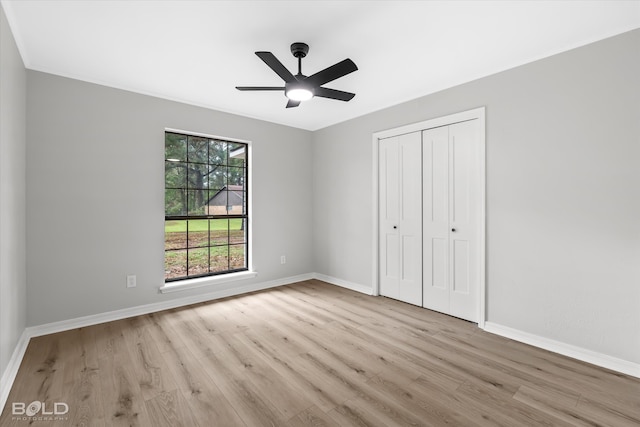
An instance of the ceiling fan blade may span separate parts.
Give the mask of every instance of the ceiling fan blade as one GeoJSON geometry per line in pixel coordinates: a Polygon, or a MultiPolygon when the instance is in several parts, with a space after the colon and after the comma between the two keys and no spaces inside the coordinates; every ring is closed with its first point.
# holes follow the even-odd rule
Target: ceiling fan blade
{"type": "Polygon", "coordinates": [[[259,51],[254,53],[262,60],[287,83],[291,82],[296,81],[294,76],[274,55],[270,52],[259,51]]]}
{"type": "Polygon", "coordinates": [[[286,108],[290,108],[299,106],[301,102],[302,101],[288,100],[288,102],[286,106],[286,108]]]}
{"type": "Polygon", "coordinates": [[[261,86],[255,87],[237,86],[236,89],[242,91],[278,91],[283,90],[286,88],[284,87],[259,87],[261,86]]]}
{"type": "Polygon", "coordinates": [[[314,74],[304,80],[314,86],[319,86],[339,78],[357,70],[358,69],[354,62],[348,58],[338,63],[314,74]]]}
{"type": "Polygon", "coordinates": [[[327,98],[344,101],[349,101],[356,95],[353,93],[327,88],[319,87],[314,90],[315,96],[327,98]]]}

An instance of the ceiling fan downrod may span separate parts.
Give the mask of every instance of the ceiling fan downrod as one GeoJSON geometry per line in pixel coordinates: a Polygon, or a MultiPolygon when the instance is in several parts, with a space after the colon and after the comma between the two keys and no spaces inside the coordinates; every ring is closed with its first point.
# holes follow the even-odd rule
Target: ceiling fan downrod
{"type": "Polygon", "coordinates": [[[298,72],[297,76],[304,77],[301,70],[302,65],[302,60],[307,54],[309,50],[309,46],[305,43],[297,42],[290,45],[291,52],[298,60],[298,72]]]}

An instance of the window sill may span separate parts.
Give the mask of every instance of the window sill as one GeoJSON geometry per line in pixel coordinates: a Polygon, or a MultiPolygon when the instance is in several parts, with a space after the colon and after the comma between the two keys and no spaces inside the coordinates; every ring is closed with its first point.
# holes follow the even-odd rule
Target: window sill
{"type": "Polygon", "coordinates": [[[233,273],[216,276],[213,276],[166,283],[162,286],[159,289],[161,293],[168,293],[192,289],[213,285],[217,284],[249,279],[257,276],[258,273],[254,271],[242,271],[244,272],[233,273]]]}

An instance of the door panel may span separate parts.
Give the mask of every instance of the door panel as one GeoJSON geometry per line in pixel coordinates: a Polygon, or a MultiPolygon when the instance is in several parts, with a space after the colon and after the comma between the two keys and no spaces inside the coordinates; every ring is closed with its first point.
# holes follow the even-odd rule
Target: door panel
{"type": "Polygon", "coordinates": [[[449,125],[451,198],[450,248],[452,283],[452,291],[450,295],[450,306],[449,313],[457,317],[476,322],[478,317],[478,281],[479,267],[478,262],[479,222],[479,184],[482,180],[479,175],[478,160],[479,147],[477,131],[477,120],[449,125]]]}
{"type": "Polygon", "coordinates": [[[392,138],[381,142],[381,150],[384,150],[381,154],[381,164],[383,168],[383,172],[381,175],[381,188],[383,196],[385,210],[382,219],[386,221],[398,222],[399,206],[398,207],[399,199],[398,189],[399,185],[399,177],[397,172],[398,164],[398,145],[397,138],[392,138]]]}
{"type": "Polygon", "coordinates": [[[386,234],[386,248],[387,248],[385,260],[386,271],[385,272],[387,277],[391,280],[399,280],[399,265],[400,255],[398,242],[398,238],[397,234],[386,234]]]}
{"type": "Polygon", "coordinates": [[[477,255],[476,250],[478,227],[477,221],[478,195],[477,156],[476,121],[470,121],[423,131],[423,226],[424,236],[423,259],[424,276],[423,285],[423,306],[427,308],[473,321],[477,321],[477,255]]]}
{"type": "Polygon", "coordinates": [[[402,250],[404,255],[401,260],[402,268],[402,273],[400,285],[400,299],[417,305],[421,305],[422,293],[422,272],[419,267],[421,260],[420,253],[415,249],[420,247],[422,239],[418,236],[402,236],[402,250]]]}
{"type": "Polygon", "coordinates": [[[448,268],[448,239],[434,238],[432,241],[432,254],[431,258],[432,272],[431,283],[433,287],[444,290],[448,290],[448,283],[449,279],[448,268]]]}
{"type": "Polygon", "coordinates": [[[451,152],[450,157],[451,189],[451,219],[455,225],[456,222],[469,222],[469,198],[470,194],[469,169],[471,165],[470,150],[471,141],[463,135],[460,135],[459,129],[452,127],[458,125],[453,125],[450,129],[450,142],[451,152]]]}
{"type": "Polygon", "coordinates": [[[403,267],[403,275],[400,281],[400,295],[398,299],[416,305],[422,305],[422,197],[421,132],[407,134],[399,137],[400,192],[401,196],[400,205],[400,218],[399,231],[403,242],[401,256],[403,267]]]}
{"type": "Polygon", "coordinates": [[[448,142],[448,128],[441,128],[432,131],[427,134],[429,140],[422,149],[431,151],[426,154],[424,161],[428,167],[424,169],[423,173],[425,176],[425,185],[429,182],[430,198],[430,207],[431,221],[441,224],[448,223],[449,212],[448,207],[449,203],[448,162],[449,153],[448,142]]]}
{"type": "Polygon", "coordinates": [[[424,241],[423,254],[423,307],[447,313],[449,306],[450,271],[449,262],[449,155],[449,132],[447,126],[423,131],[423,209],[424,213],[423,220],[424,241]]]}
{"type": "Polygon", "coordinates": [[[398,190],[399,186],[398,163],[398,138],[389,138],[380,141],[379,148],[379,183],[380,199],[379,226],[380,246],[379,250],[380,280],[380,294],[398,299],[399,293],[399,270],[400,252],[397,225],[399,221],[399,197],[398,190]]]}
{"type": "Polygon", "coordinates": [[[458,293],[469,294],[469,242],[461,240],[453,239],[453,291],[458,293]]]}
{"type": "Polygon", "coordinates": [[[380,294],[416,305],[422,304],[422,215],[421,196],[422,188],[421,161],[421,133],[414,133],[381,140],[379,156],[380,168],[380,206],[384,207],[380,213],[380,266],[380,294]]]}
{"type": "Polygon", "coordinates": [[[410,134],[400,137],[399,144],[401,183],[400,182],[401,206],[400,216],[404,222],[411,222],[412,227],[416,232],[422,220],[422,206],[421,197],[422,177],[420,155],[421,157],[420,134],[410,134]]]}

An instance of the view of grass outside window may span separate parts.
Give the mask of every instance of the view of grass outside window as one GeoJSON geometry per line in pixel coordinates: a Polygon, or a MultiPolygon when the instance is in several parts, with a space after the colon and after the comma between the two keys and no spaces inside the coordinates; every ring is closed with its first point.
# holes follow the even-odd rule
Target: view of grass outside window
{"type": "Polygon", "coordinates": [[[247,195],[247,144],[172,132],[165,132],[165,281],[171,281],[248,270],[247,195]]]}

